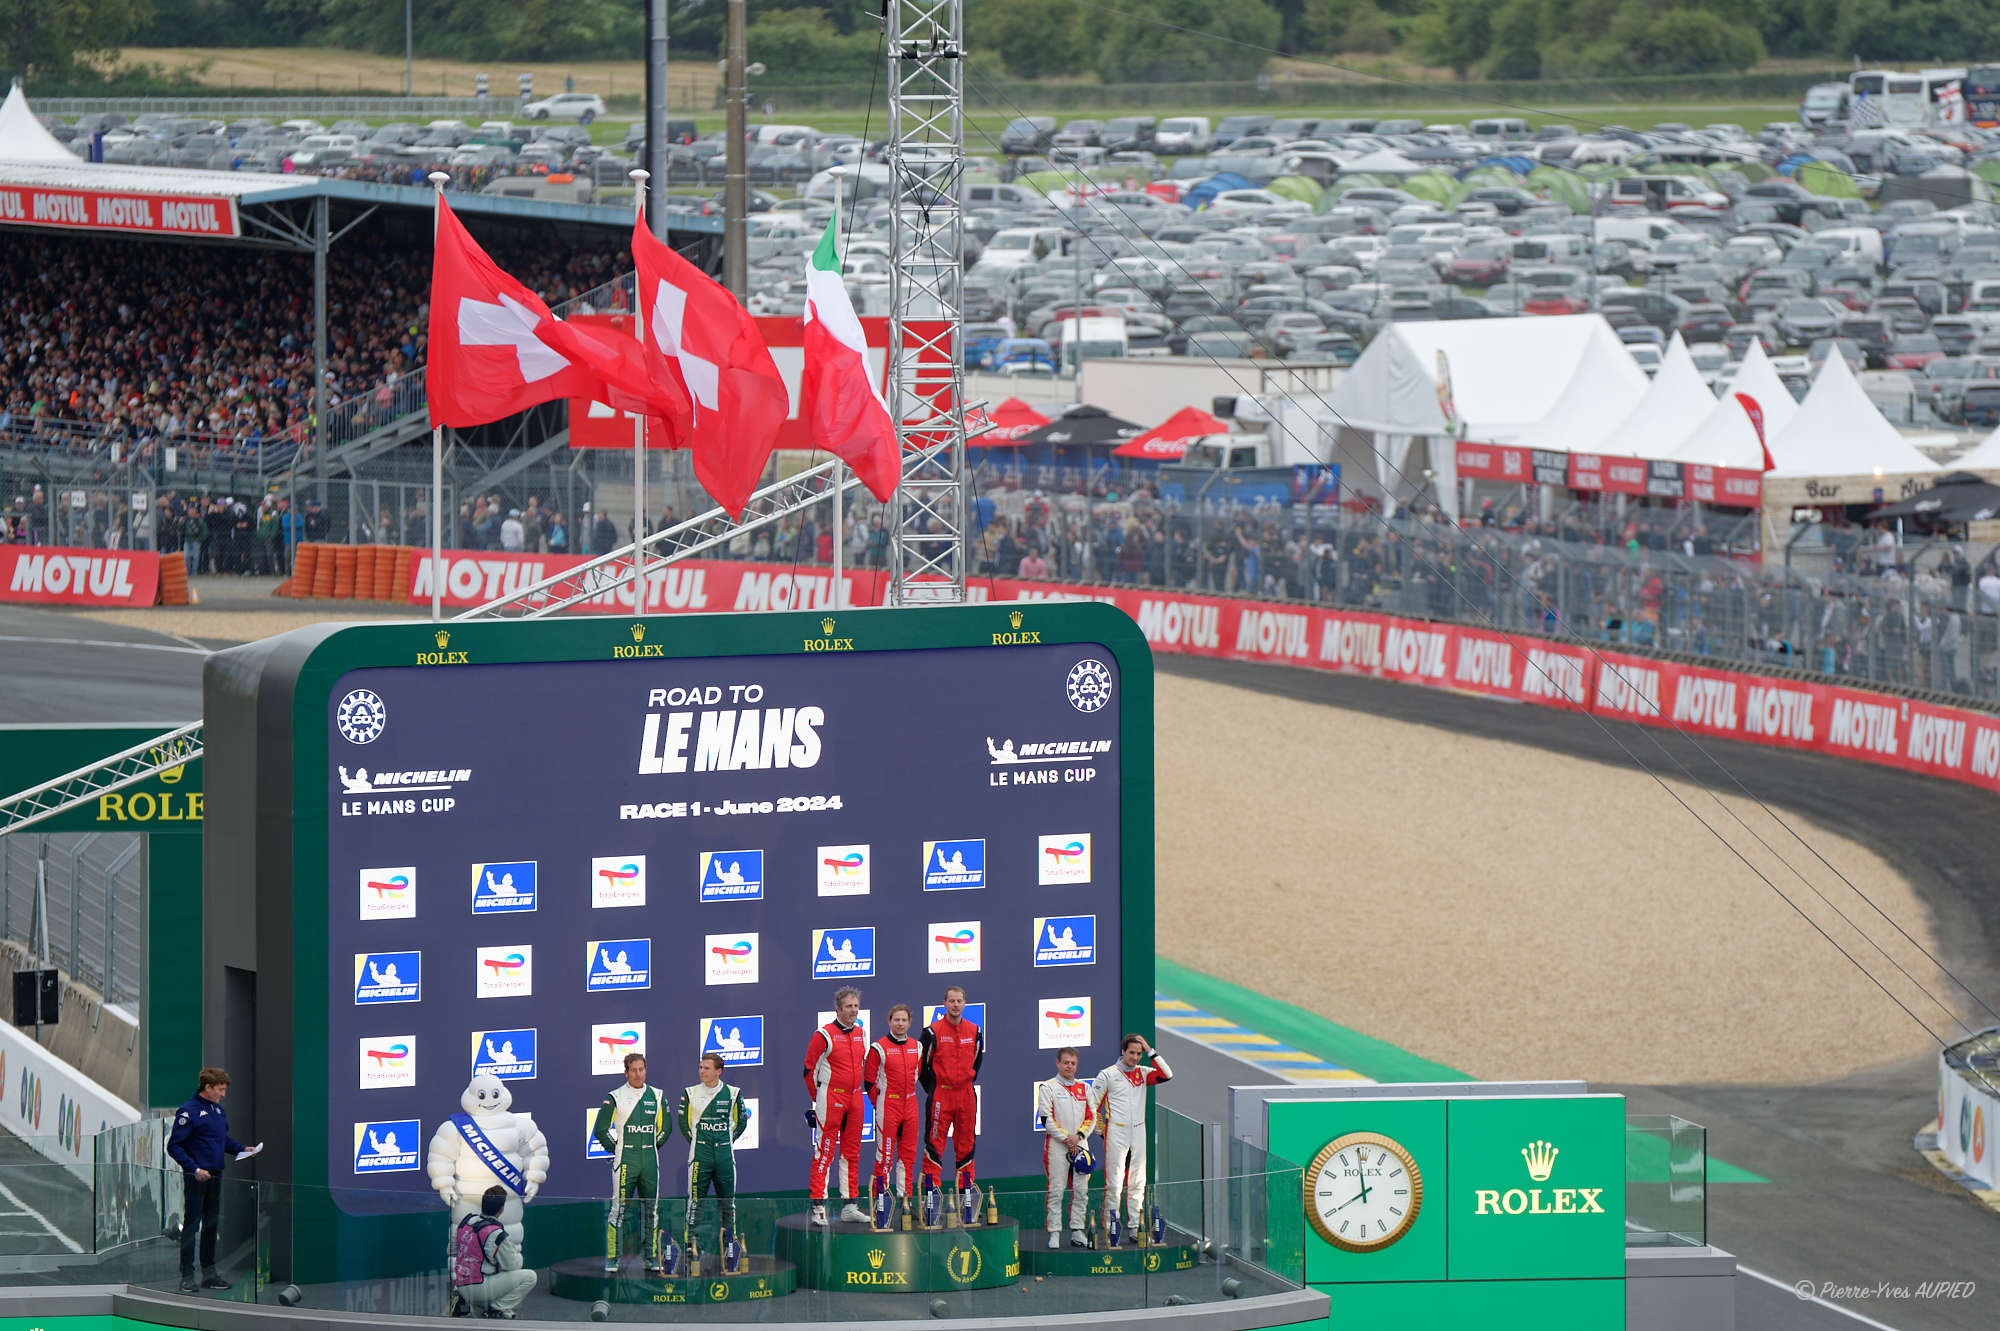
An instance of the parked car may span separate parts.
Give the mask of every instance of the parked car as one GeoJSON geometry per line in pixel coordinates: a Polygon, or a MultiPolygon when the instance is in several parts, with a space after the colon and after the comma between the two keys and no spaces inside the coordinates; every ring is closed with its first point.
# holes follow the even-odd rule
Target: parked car
{"type": "Polygon", "coordinates": [[[601,96],[591,93],[564,92],[538,101],[529,102],[522,107],[521,114],[530,119],[537,120],[565,119],[588,125],[605,113],[606,107],[601,96]]]}

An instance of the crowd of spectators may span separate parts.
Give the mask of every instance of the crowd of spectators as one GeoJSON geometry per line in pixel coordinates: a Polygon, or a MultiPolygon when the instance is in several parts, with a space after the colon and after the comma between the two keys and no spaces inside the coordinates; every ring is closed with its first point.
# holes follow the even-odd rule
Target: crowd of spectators
{"type": "MultiPolygon", "coordinates": [[[[0,328],[0,447],[80,451],[146,462],[162,444],[179,448],[181,467],[254,465],[258,450],[281,446],[278,462],[309,446],[313,405],[312,263],[310,256],[259,249],[213,248],[14,231],[0,250],[0,286],[11,298],[0,328]]],[[[427,251],[384,243],[364,230],[335,247],[328,278],[328,402],[379,391],[423,364],[429,278],[427,251]]],[[[619,242],[495,249],[495,258],[553,304],[587,292],[630,266],[619,242]]]]}

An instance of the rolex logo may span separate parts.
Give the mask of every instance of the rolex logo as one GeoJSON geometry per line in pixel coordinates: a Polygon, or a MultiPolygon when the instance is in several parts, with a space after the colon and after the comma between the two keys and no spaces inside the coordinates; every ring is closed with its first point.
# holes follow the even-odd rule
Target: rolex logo
{"type": "Polygon", "coordinates": [[[1544,1182],[1549,1179],[1559,1149],[1545,1140],[1536,1140],[1520,1150],[1532,1181],[1544,1182]]]}
{"type": "Polygon", "coordinates": [[[826,617],[821,620],[823,633],[830,636],[834,633],[835,621],[832,617],[826,617]]]}
{"type": "Polygon", "coordinates": [[[870,1250],[867,1254],[867,1260],[871,1269],[880,1269],[883,1265],[887,1254],[881,1249],[877,1248],[870,1250]]]}
{"type": "Polygon", "coordinates": [[[450,634],[448,630],[438,629],[434,635],[435,642],[439,649],[447,648],[450,640],[450,634]]]}
{"type": "Polygon", "coordinates": [[[645,625],[638,623],[631,625],[631,635],[634,642],[642,642],[645,634],[645,625]]]}
{"type": "Polygon", "coordinates": [[[1014,630],[1019,630],[1022,625],[1024,617],[1023,612],[1016,610],[1010,613],[1009,618],[1011,626],[1014,630]]]}

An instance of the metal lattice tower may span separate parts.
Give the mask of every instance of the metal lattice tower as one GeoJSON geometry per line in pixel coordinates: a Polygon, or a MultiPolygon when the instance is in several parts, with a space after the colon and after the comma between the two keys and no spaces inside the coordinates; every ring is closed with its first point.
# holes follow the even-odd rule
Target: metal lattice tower
{"type": "Polygon", "coordinates": [[[923,462],[905,465],[893,515],[888,602],[897,605],[962,603],[966,596],[965,417],[960,279],[963,271],[963,0],[885,0],[892,231],[889,398],[905,460],[920,452],[923,462]]]}
{"type": "Polygon", "coordinates": [[[17,832],[88,803],[105,794],[120,790],[200,758],[204,753],[203,726],[198,722],[156,736],[100,761],[48,781],[43,785],[0,799],[0,834],[17,832]]]}

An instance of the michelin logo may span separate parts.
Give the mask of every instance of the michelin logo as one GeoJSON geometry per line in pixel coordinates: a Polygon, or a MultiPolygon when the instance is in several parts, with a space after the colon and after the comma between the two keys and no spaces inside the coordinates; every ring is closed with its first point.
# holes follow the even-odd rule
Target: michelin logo
{"type": "Polygon", "coordinates": [[[355,1001],[357,1005],[415,1002],[421,999],[420,951],[355,954],[355,1001]]]}
{"type": "Polygon", "coordinates": [[[399,1172],[414,1172],[419,1168],[417,1143],[421,1140],[420,1119],[354,1123],[354,1174],[359,1175],[399,1172]]]}
{"type": "Polygon", "coordinates": [[[587,944],[587,992],[599,992],[627,989],[650,989],[650,939],[595,940],[587,944]]]}
{"type": "Polygon", "coordinates": [[[922,890],[929,891],[985,888],[986,884],[986,843],[983,839],[924,842],[925,863],[922,890]]]}
{"type": "Polygon", "coordinates": [[[472,914],[477,915],[536,911],[537,861],[476,864],[472,866],[472,914]]]}
{"type": "Polygon", "coordinates": [[[812,979],[873,977],[875,962],[875,929],[871,926],[836,930],[815,929],[812,933],[814,950],[812,968],[812,979]]]}
{"type": "Polygon", "coordinates": [[[701,1053],[719,1055],[727,1067],[760,1066],[763,1062],[764,1019],[762,1015],[706,1018],[701,1019],[701,1053]]]}
{"type": "Polygon", "coordinates": [[[473,1075],[489,1074],[501,1080],[533,1080],[536,1076],[536,1028],[474,1032],[472,1036],[473,1075]]]}
{"type": "Polygon", "coordinates": [[[701,884],[700,901],[707,902],[746,900],[761,900],[764,895],[764,853],[761,849],[735,851],[705,851],[700,854],[701,884]]]}
{"type": "Polygon", "coordinates": [[[1095,915],[1039,918],[1035,920],[1036,935],[1034,965],[1040,967],[1095,964],[1095,915]]]}

